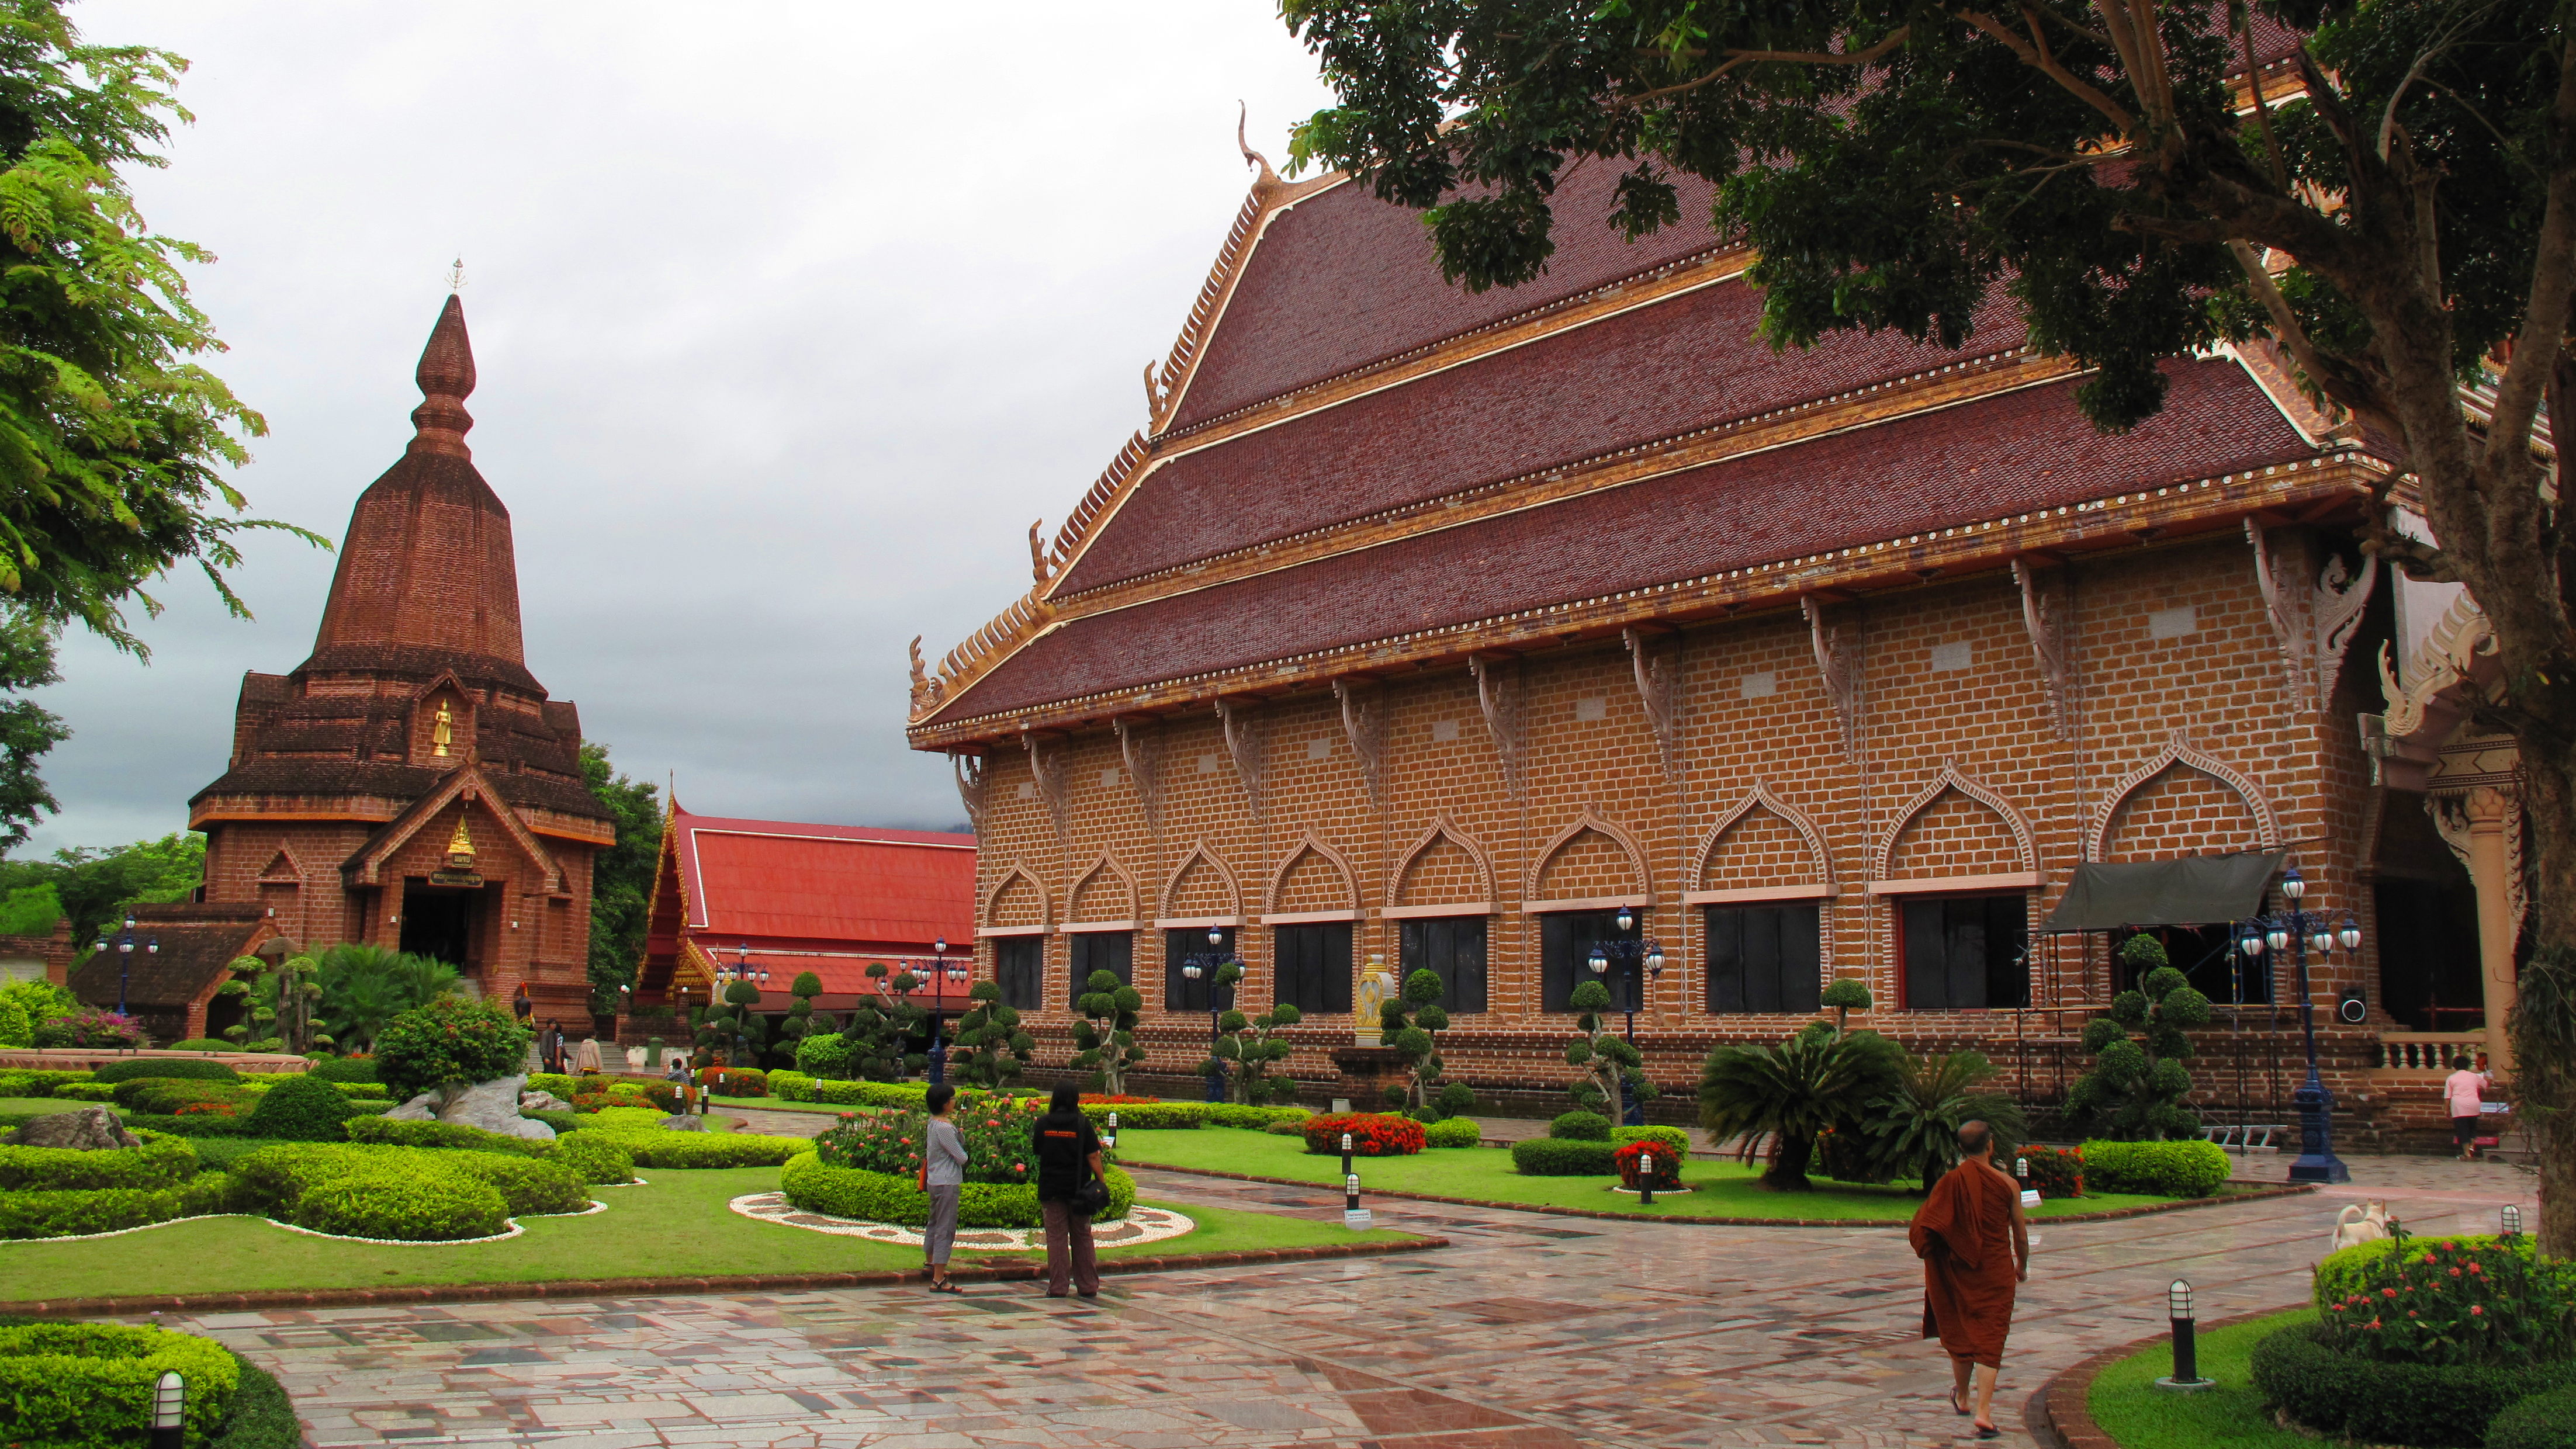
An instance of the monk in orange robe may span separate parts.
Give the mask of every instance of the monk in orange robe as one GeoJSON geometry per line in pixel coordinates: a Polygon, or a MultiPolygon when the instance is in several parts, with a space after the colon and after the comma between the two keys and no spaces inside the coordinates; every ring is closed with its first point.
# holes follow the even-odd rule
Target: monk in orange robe
{"type": "Polygon", "coordinates": [[[1925,1265],[1924,1337],[1938,1336],[1953,1362],[1952,1406],[1962,1416],[1973,1414],[1978,1439],[1998,1437],[1990,1412],[2018,1284],[2028,1277],[2029,1244],[2018,1184],[1993,1164],[1994,1141],[1988,1123],[1968,1122],[1958,1132],[1964,1159],[1932,1186],[1910,1226],[1909,1243],[1925,1265]],[[1965,1401],[1973,1372],[1974,1409],[1965,1401]]]}

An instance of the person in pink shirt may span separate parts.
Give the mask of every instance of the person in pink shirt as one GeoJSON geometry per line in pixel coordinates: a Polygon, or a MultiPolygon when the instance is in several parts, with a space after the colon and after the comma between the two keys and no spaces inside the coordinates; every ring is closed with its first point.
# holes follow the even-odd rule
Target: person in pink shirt
{"type": "Polygon", "coordinates": [[[2470,1069],[2470,1060],[2464,1055],[2452,1058],[2453,1070],[2443,1083],[2451,1117],[2455,1143],[2463,1160],[2475,1160],[2475,1143],[2481,1121],[2483,1090],[2487,1083],[2485,1076],[2470,1069]]]}

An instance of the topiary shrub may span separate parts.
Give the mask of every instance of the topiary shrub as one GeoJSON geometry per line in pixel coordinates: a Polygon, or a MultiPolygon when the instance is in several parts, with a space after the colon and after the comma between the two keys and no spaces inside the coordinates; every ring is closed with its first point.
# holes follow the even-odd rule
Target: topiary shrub
{"type": "Polygon", "coordinates": [[[2033,1144],[2022,1147],[2017,1154],[2017,1161],[2028,1163],[2027,1185],[2040,1193],[2044,1201],[2084,1196],[2086,1188],[2085,1171],[2087,1165],[2082,1148],[2060,1149],[2033,1144]]]}
{"type": "Polygon", "coordinates": [[[471,1151],[443,1153],[431,1166],[435,1172],[459,1174],[483,1182],[500,1192],[512,1215],[555,1215],[582,1212],[590,1202],[584,1177],[566,1163],[471,1151]]]}
{"type": "Polygon", "coordinates": [[[1401,1101],[1420,1120],[1435,1120],[1448,1114],[1447,1103],[1458,1100],[1461,1111],[1472,1106],[1472,1093],[1458,1083],[1454,1092],[1439,1086],[1445,1067],[1436,1047],[1435,1035],[1450,1024],[1441,1002],[1446,988],[1438,974],[1427,969],[1417,969],[1405,981],[1399,993],[1382,1001],[1380,1045],[1396,1050],[1406,1067],[1407,1077],[1401,1101]]]}
{"type": "MultiPolygon", "coordinates": [[[[781,1069],[768,1073],[767,1086],[770,1095],[781,1101],[802,1102],[813,1101],[817,1078],[804,1072],[781,1069]]],[[[838,1036],[818,1038],[838,1042],[838,1036]]]]}
{"type": "Polygon", "coordinates": [[[1279,1123],[1299,1124],[1314,1114],[1307,1108],[1296,1106],[1256,1106],[1228,1103],[1206,1105],[1204,1121],[1208,1125],[1260,1131],[1279,1123]]]}
{"type": "Polygon", "coordinates": [[[51,1094],[52,1099],[90,1102],[112,1102],[118,1084],[91,1082],[69,1082],[56,1087],[51,1094]]]}
{"type": "Polygon", "coordinates": [[[507,1136],[463,1124],[368,1117],[351,1119],[344,1125],[351,1143],[425,1148],[481,1150],[533,1157],[546,1155],[548,1142],[507,1136]]]}
{"type": "Polygon", "coordinates": [[[1612,1138],[1612,1124],[1608,1117],[1591,1111],[1575,1111],[1562,1114],[1551,1121],[1548,1133],[1549,1138],[1561,1140],[1609,1142],[1612,1138]]]}
{"type": "Polygon", "coordinates": [[[1541,1138],[1514,1142],[1510,1148],[1516,1172],[1526,1175],[1549,1176],[1606,1176],[1616,1173],[1615,1150],[1607,1141],[1575,1139],[1541,1138]]]}
{"type": "Polygon", "coordinates": [[[220,1102],[245,1107],[255,1103],[258,1094],[245,1085],[145,1077],[121,1081],[109,1087],[113,1102],[129,1111],[158,1115],[171,1115],[184,1105],[201,1102],[220,1102]]]}
{"type": "MultiPolygon", "coordinates": [[[[1295,1100],[1297,1084],[1286,1076],[1284,1064],[1291,1056],[1292,1045],[1279,1034],[1302,1019],[1301,1009],[1292,1003],[1277,1002],[1255,1017],[1230,1006],[1216,1024],[1220,1034],[1212,1044],[1210,1060],[1201,1066],[1201,1075],[1224,1075],[1231,1104],[1251,1106],[1295,1100]]],[[[1240,961],[1229,961],[1219,967],[1212,985],[1228,992],[1244,977],[1240,961]]]]}
{"type": "Polygon", "coordinates": [[[1463,1117],[1451,1117],[1426,1125],[1423,1130],[1427,1147],[1435,1148],[1473,1148],[1481,1145],[1482,1135],[1480,1126],[1471,1119],[1463,1117]]]}
{"type": "Polygon", "coordinates": [[[2267,1404],[2307,1429],[2371,1444],[2398,1444],[2438,1449],[2480,1449],[2490,1423],[2509,1405],[2576,1384],[2576,1361],[2521,1367],[2390,1363],[2334,1351],[2325,1344],[2326,1325],[2316,1323],[2287,1326],[2258,1341],[2251,1354],[2251,1378],[2267,1404]]]}
{"type": "Polygon", "coordinates": [[[2225,1150],[2205,1140],[2156,1142],[2090,1141],[2081,1147],[2086,1177],[2094,1191],[2176,1197],[2208,1197],[2229,1177],[2233,1166],[2225,1150]]]}
{"type": "Polygon", "coordinates": [[[528,1074],[524,1089],[529,1092],[544,1092],[566,1102],[571,1101],[583,1089],[572,1075],[562,1073],[538,1072],[528,1074]]]}
{"type": "Polygon", "coordinates": [[[1645,1076],[1641,1052],[1612,1032],[1609,1021],[1612,1000],[1604,984],[1596,979],[1577,984],[1569,998],[1569,1006],[1579,1013],[1576,1023],[1577,1036],[1565,1049],[1565,1061],[1583,1072],[1568,1087],[1568,1095],[1578,1109],[1610,1113],[1622,1113],[1621,1084],[1634,1101],[1641,1104],[1658,1094],[1655,1085],[1645,1076]]]}
{"type": "Polygon", "coordinates": [[[767,1074],[756,1067],[718,1067],[701,1069],[697,1075],[698,1082],[716,1096],[761,1097],[767,1095],[767,1074]]]}
{"type": "Polygon", "coordinates": [[[1126,1072],[1144,1063],[1146,1054],[1133,1037],[1142,1007],[1142,994],[1108,970],[1095,970],[1086,983],[1086,990],[1073,1004],[1083,1019],[1075,1024],[1073,1069],[1092,1072],[1091,1085],[1111,1095],[1123,1095],[1126,1072]]]}
{"type": "Polygon", "coordinates": [[[157,1383],[163,1373],[178,1372],[188,1386],[182,1427],[190,1444],[204,1444],[223,1427],[240,1381],[238,1359],[212,1340],[158,1328],[87,1322],[21,1322],[0,1328],[0,1404],[8,1405],[7,1424],[11,1441],[32,1446],[142,1444],[148,1438],[157,1383]]]}
{"type": "Polygon", "coordinates": [[[1645,1126],[1619,1126],[1612,1129],[1609,1139],[1615,1147],[1638,1141],[1660,1142],[1680,1156],[1686,1157],[1691,1149],[1687,1131],[1679,1127],[1649,1125],[1645,1126]]]}
{"type": "Polygon", "coordinates": [[[885,1082],[926,1067],[927,1055],[909,1050],[911,1040],[924,1034],[929,1014],[910,997],[924,982],[911,971],[891,969],[882,962],[870,964],[864,972],[874,989],[860,996],[841,1035],[850,1048],[844,1071],[852,1077],[885,1082]]]}
{"type": "Polygon", "coordinates": [[[2213,1016],[2209,1000],[2168,964],[2164,947],[2152,937],[2140,932],[2121,946],[2121,959],[2144,972],[2139,989],[2123,992],[2112,1001],[2109,1015],[2093,1019],[2084,1029],[2083,1046],[2095,1055],[2095,1067],[2078,1079],[2068,1093],[2067,1118],[2078,1130],[2121,1139],[2185,1139],[2197,1132],[2200,1118],[2182,1103],[2193,1084],[2183,1063],[2193,1054],[2185,1029],[2205,1025],[2213,1016]]]}
{"type": "Polygon", "coordinates": [[[172,1042],[164,1049],[175,1051],[230,1052],[237,1049],[232,1043],[208,1038],[198,1038],[172,1042]]]}
{"type": "Polygon", "coordinates": [[[83,1071],[39,1070],[12,1070],[0,1073],[0,1097],[48,1098],[54,1095],[61,1086],[73,1083],[89,1082],[95,1079],[92,1073],[83,1071]]]}
{"type": "Polygon", "coordinates": [[[344,1083],[380,1083],[376,1061],[372,1056],[332,1058],[315,1062],[304,1074],[317,1080],[344,1083]]]}
{"type": "Polygon", "coordinates": [[[2528,1397],[2500,1411],[2489,1423],[2483,1449],[2576,1449],[2576,1387],[2528,1397]]]}
{"type": "MultiPolygon", "coordinates": [[[[919,1225],[927,1222],[928,1200],[911,1175],[829,1165],[810,1149],[794,1156],[780,1172],[780,1188],[790,1202],[808,1211],[858,1220],[919,1225]]],[[[1032,1228],[1042,1223],[1034,1184],[968,1182],[960,1188],[959,1223],[961,1227],[1032,1228]]],[[[1094,1222],[1120,1220],[1134,1205],[1136,1190],[1132,1177],[1114,1165],[1105,1172],[1111,1200],[1094,1222]]]]}
{"type": "Polygon", "coordinates": [[[1653,1164],[1651,1184],[1656,1191],[1678,1190],[1682,1185],[1681,1174],[1686,1155],[1673,1149],[1667,1142],[1640,1139],[1615,1148],[1613,1155],[1614,1166],[1624,1187],[1636,1191],[1647,1177],[1643,1164],[1650,1158],[1653,1164]]]}
{"type": "Polygon", "coordinates": [[[1035,1046],[1034,1037],[1021,1026],[1021,1014],[1002,1000],[1002,990],[995,981],[977,981],[968,994],[974,1004],[956,1019],[953,1040],[956,1048],[946,1068],[956,1084],[997,1090],[1021,1075],[1035,1046]]]}
{"type": "Polygon", "coordinates": [[[378,1076],[395,1099],[405,1101],[424,1093],[438,1093],[443,1103],[473,1084],[519,1075],[532,1033],[513,1018],[504,1003],[486,999],[443,996],[395,1017],[377,1034],[375,1060],[378,1076]]]}
{"type": "Polygon", "coordinates": [[[794,1057],[796,1070],[813,1078],[824,1079],[837,1078],[845,1075],[851,1056],[851,1046],[848,1040],[838,1033],[812,1033],[798,1043],[794,1057]]]}
{"type": "MultiPolygon", "coordinates": [[[[141,1078],[234,1082],[242,1080],[242,1075],[228,1065],[199,1058],[173,1058],[139,1057],[107,1063],[86,1075],[88,1079],[108,1083],[119,1083],[141,1078]]],[[[65,1078],[78,1080],[83,1074],[64,1073],[65,1078]]]]}
{"type": "Polygon", "coordinates": [[[556,1138],[550,1158],[576,1174],[585,1182],[596,1185],[620,1185],[632,1182],[636,1176],[633,1155],[615,1142],[592,1133],[575,1132],[556,1138]]]}
{"type": "Polygon", "coordinates": [[[1121,1130],[1151,1130],[1196,1129],[1207,1121],[1212,1104],[1171,1102],[1146,1102],[1142,1103],[1082,1103],[1078,1109],[1098,1128],[1105,1128],[1107,1118],[1113,1113],[1118,1116],[1121,1130]]]}
{"type": "Polygon", "coordinates": [[[199,1163],[194,1149],[186,1139],[155,1134],[136,1147],[106,1150],[90,1150],[0,1145],[0,1190],[84,1190],[126,1188],[153,1190],[177,1185],[195,1174],[199,1163]]]}
{"type": "Polygon", "coordinates": [[[627,1152],[637,1170],[672,1169],[684,1170],[782,1165],[796,1154],[810,1150],[812,1143],[804,1138],[666,1131],[655,1128],[632,1130],[594,1128],[575,1135],[589,1136],[627,1152]]]}
{"type": "Polygon", "coordinates": [[[1422,1123],[1391,1114],[1351,1114],[1318,1115],[1305,1120],[1301,1128],[1309,1153],[1340,1154],[1340,1138],[1346,1134],[1352,1136],[1355,1156],[1413,1155],[1422,1151],[1426,1144],[1422,1123]]]}
{"type": "Polygon", "coordinates": [[[490,1184],[465,1174],[441,1174],[386,1167],[357,1171],[315,1184],[301,1192],[291,1220],[307,1230],[347,1237],[403,1241],[450,1241],[495,1236],[507,1230],[508,1206],[502,1193],[490,1184]]]}
{"type": "Polygon", "coordinates": [[[263,1094],[244,1120],[249,1134],[289,1141],[336,1141],[345,1139],[344,1121],[356,1113],[356,1104],[329,1083],[299,1078],[284,1082],[263,1094]]]}

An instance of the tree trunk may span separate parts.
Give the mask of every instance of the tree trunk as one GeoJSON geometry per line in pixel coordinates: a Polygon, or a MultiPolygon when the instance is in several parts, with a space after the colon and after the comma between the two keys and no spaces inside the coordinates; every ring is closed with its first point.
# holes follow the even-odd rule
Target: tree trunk
{"type": "Polygon", "coordinates": [[[2521,745],[2526,817],[2532,832],[2533,858],[2526,865],[2533,951],[2520,973],[2516,1004],[2507,1021],[2514,1060],[2506,1088],[2539,1157],[2539,1247],[2557,1257],[2576,1256],[2576,750],[2563,741],[2524,737],[2521,745]]]}
{"type": "Polygon", "coordinates": [[[1805,1169],[1814,1156],[1815,1138],[1775,1132],[1771,1161],[1762,1178],[1763,1185],[1775,1191],[1805,1192],[1813,1189],[1805,1169]]]}

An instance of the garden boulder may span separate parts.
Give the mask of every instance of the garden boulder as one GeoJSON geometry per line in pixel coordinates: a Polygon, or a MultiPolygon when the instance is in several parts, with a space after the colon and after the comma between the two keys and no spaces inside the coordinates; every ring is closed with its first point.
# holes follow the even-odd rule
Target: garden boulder
{"type": "Polygon", "coordinates": [[[665,1130],[693,1132],[703,1132],[708,1130],[704,1117],[686,1114],[673,1114],[665,1117],[657,1126],[665,1130]]]}
{"type": "Polygon", "coordinates": [[[438,1121],[469,1126],[503,1135],[538,1140],[551,1139],[557,1134],[550,1125],[518,1115],[526,1077],[515,1076],[474,1084],[442,1103],[439,1093],[424,1093],[381,1115],[397,1121],[438,1121]]]}
{"type": "Polygon", "coordinates": [[[108,1150],[141,1146],[143,1141],[125,1128],[113,1112],[104,1106],[92,1106],[69,1112],[49,1113],[36,1117],[4,1139],[8,1145],[89,1150],[108,1150]]]}
{"type": "Polygon", "coordinates": [[[529,1090],[521,1092],[519,1104],[522,1111],[574,1111],[572,1104],[561,1099],[549,1092],[537,1090],[529,1090]]]}

